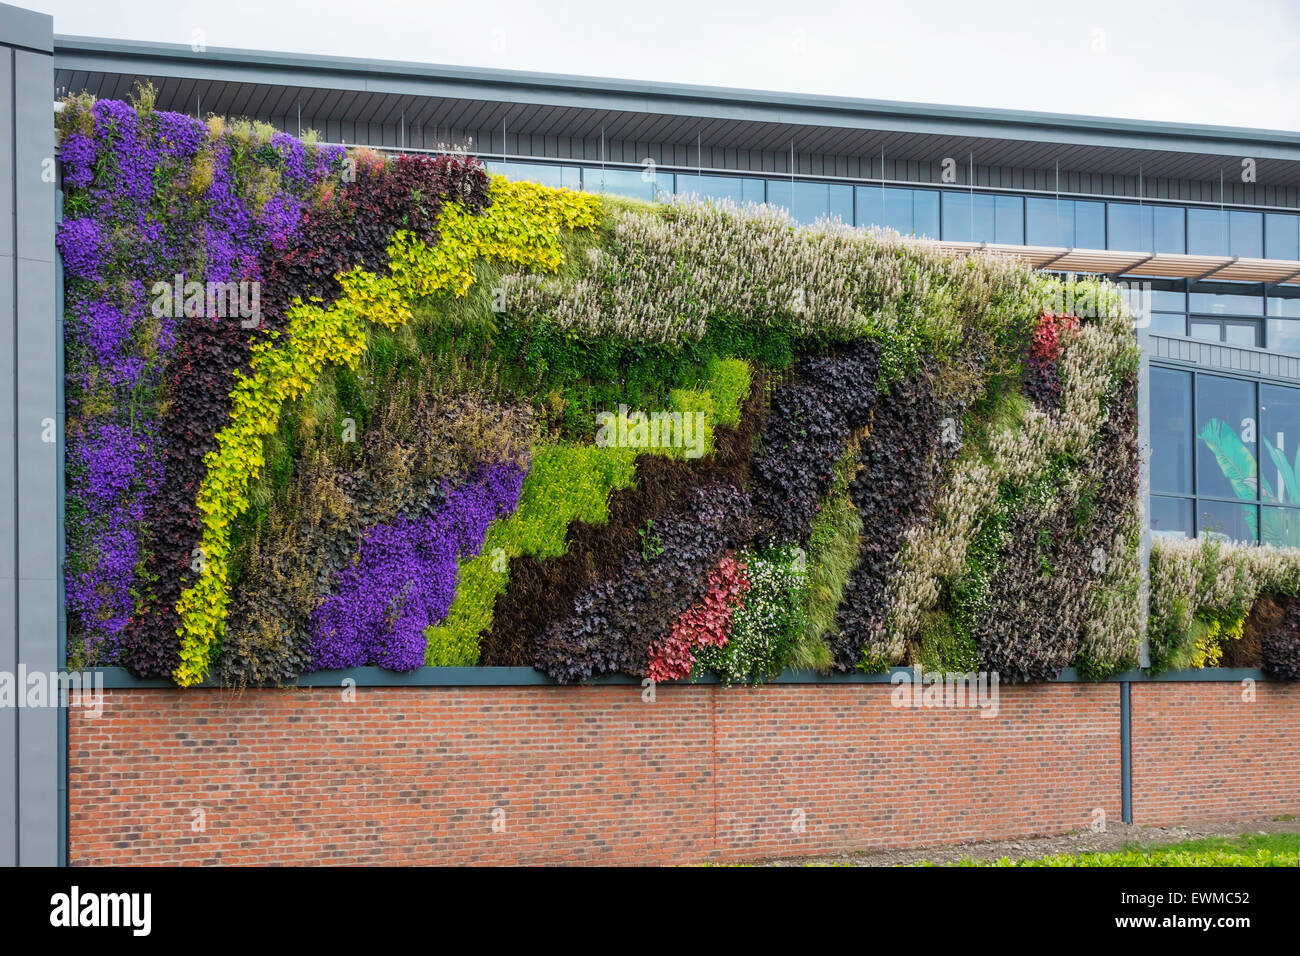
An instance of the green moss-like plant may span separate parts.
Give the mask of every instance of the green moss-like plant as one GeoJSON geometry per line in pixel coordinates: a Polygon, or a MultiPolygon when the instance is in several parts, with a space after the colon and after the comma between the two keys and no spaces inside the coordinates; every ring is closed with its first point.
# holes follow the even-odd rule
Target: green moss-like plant
{"type": "Polygon", "coordinates": [[[979,670],[979,656],[975,641],[969,632],[956,627],[950,615],[941,611],[935,611],[927,614],[922,621],[917,657],[924,671],[935,671],[947,673],[973,673],[979,670]]]}
{"type": "Polygon", "coordinates": [[[807,554],[807,588],[805,600],[805,625],[791,653],[790,667],[828,672],[832,664],[832,656],[824,638],[835,625],[836,611],[840,605],[849,576],[857,564],[863,523],[847,491],[847,482],[857,454],[850,452],[842,456],[837,464],[835,480],[821,508],[813,519],[807,554]]]}

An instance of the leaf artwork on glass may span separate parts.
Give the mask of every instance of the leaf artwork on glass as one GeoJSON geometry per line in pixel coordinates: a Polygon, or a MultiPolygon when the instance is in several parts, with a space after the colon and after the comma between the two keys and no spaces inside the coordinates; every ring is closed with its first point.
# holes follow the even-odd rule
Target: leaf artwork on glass
{"type": "MultiPolygon", "coordinates": [[[[1210,419],[1198,436],[1213,454],[1223,474],[1239,498],[1255,501],[1258,488],[1261,501],[1300,505],[1300,450],[1293,463],[1288,461],[1283,451],[1264,438],[1262,442],[1278,473],[1278,493],[1261,474],[1254,456],[1231,427],[1218,419],[1210,419]]],[[[1300,542],[1300,512],[1277,508],[1263,508],[1262,528],[1257,527],[1256,508],[1245,507],[1245,517],[1252,531],[1258,533],[1261,543],[1287,547],[1300,542]]]]}
{"type": "MultiPolygon", "coordinates": [[[[1222,472],[1238,498],[1255,501],[1259,487],[1258,469],[1255,457],[1242,441],[1237,433],[1226,423],[1218,419],[1210,419],[1198,436],[1214,456],[1222,472]]],[[[1247,507],[1243,510],[1253,535],[1258,536],[1256,509],[1247,507]]],[[[1273,495],[1265,481],[1264,485],[1267,495],[1273,495]]]]}
{"type": "MultiPolygon", "coordinates": [[[[1300,485],[1297,481],[1297,475],[1300,471],[1300,451],[1298,451],[1294,463],[1288,463],[1285,453],[1265,438],[1263,443],[1278,472],[1278,494],[1274,494],[1265,482],[1265,499],[1283,504],[1300,504],[1300,485]]],[[[1262,519],[1263,529],[1261,540],[1265,543],[1280,546],[1294,546],[1300,543],[1300,511],[1277,508],[1265,508],[1262,519]]]]}

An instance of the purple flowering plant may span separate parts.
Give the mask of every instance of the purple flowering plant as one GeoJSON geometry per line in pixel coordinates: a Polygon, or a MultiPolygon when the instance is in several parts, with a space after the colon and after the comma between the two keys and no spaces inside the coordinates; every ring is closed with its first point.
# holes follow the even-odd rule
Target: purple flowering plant
{"type": "MultiPolygon", "coordinates": [[[[186,386],[192,362],[184,355],[191,320],[156,312],[154,286],[180,275],[187,281],[260,280],[259,262],[267,251],[288,246],[318,186],[339,168],[333,151],[289,145],[270,130],[213,126],[185,114],[154,110],[147,90],[136,103],[69,96],[57,118],[65,214],[56,234],[65,278],[65,453],[67,488],[65,600],[69,616],[69,660],[76,665],[122,664],[124,640],[143,618],[159,615],[173,597],[161,583],[176,562],[189,563],[189,549],[158,542],[164,514],[176,496],[193,499],[194,489],[169,478],[164,464],[179,435],[164,428],[166,409],[196,398],[186,386]],[[176,551],[156,570],[150,557],[157,548],[176,551]]],[[[173,449],[175,458],[189,455],[190,447],[173,449]]],[[[213,435],[222,416],[213,414],[213,435]]]]}
{"type": "Polygon", "coordinates": [[[355,563],[339,574],[336,591],[318,607],[312,619],[311,670],[319,670],[374,665],[400,671],[410,671],[424,665],[426,644],[425,629],[444,620],[456,591],[458,562],[480,552],[490,524],[515,510],[525,474],[516,464],[508,463],[483,468],[463,484],[447,491],[442,507],[429,517],[413,519],[404,518],[371,529],[363,538],[355,563]]]}

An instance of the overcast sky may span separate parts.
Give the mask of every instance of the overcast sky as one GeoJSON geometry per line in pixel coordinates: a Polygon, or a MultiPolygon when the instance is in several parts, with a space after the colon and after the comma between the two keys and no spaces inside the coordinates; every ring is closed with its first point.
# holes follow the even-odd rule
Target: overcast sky
{"type": "Polygon", "coordinates": [[[203,2],[131,0],[10,0],[18,5],[54,14],[57,33],[475,66],[874,98],[1293,130],[1300,126],[1300,4],[1295,0],[1051,3],[1040,0],[841,2],[662,0],[585,2],[506,0],[482,3],[414,2],[398,0],[210,0],[203,2]]]}

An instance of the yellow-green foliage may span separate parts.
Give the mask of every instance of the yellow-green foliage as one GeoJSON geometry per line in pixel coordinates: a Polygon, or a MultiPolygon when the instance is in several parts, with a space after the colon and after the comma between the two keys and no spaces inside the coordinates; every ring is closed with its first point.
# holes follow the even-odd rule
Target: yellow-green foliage
{"type": "Polygon", "coordinates": [[[1220,666],[1225,643],[1238,640],[1243,635],[1245,616],[1225,621],[1217,619],[1194,618],[1188,630],[1185,642],[1173,649],[1170,658],[1170,665],[1176,669],[1196,669],[1220,666]]]}
{"type": "Polygon", "coordinates": [[[741,359],[715,359],[710,360],[707,372],[709,383],[708,388],[714,399],[717,425],[735,427],[739,425],[741,407],[751,388],[751,371],[748,363],[741,359]]]}
{"type": "Polygon", "coordinates": [[[475,261],[483,257],[530,269],[555,271],[563,261],[560,230],[597,226],[600,202],[590,195],[497,179],[491,183],[492,206],[478,216],[453,203],[446,207],[440,224],[440,241],[431,248],[407,232],[397,232],[389,243],[389,273],[380,276],[358,268],[338,277],[343,292],[330,307],[300,302],[290,309],[286,333],[253,345],[249,375],[239,377],[231,396],[232,422],[217,435],[217,447],[204,458],[208,470],[197,496],[202,525],[201,570],[194,584],[183,591],[176,607],[180,620],[181,662],[173,677],[185,687],[202,681],[210,669],[212,653],[221,635],[229,603],[228,582],[231,522],[248,509],[250,485],[265,464],[263,441],[275,432],[283,404],[304,396],[327,363],[356,369],[366,343],[368,322],[394,329],[410,320],[412,299],[437,294],[465,295],[473,281],[475,261]]]}
{"type": "Polygon", "coordinates": [[[1300,595],[1300,549],[1232,543],[1205,536],[1198,539],[1172,539],[1159,537],[1152,541],[1151,559],[1149,636],[1153,663],[1157,669],[1214,666],[1219,658],[1222,642],[1239,639],[1244,621],[1261,593],[1300,595]]]}
{"type": "Polygon", "coordinates": [[[567,529],[572,522],[603,523],[608,520],[607,501],[610,492],[633,483],[636,449],[556,444],[535,447],[515,513],[491,525],[481,552],[459,565],[456,596],[443,624],[428,628],[427,664],[464,667],[478,663],[478,636],[490,626],[496,598],[508,583],[508,559],[527,554],[542,559],[564,554],[567,529]]]}

